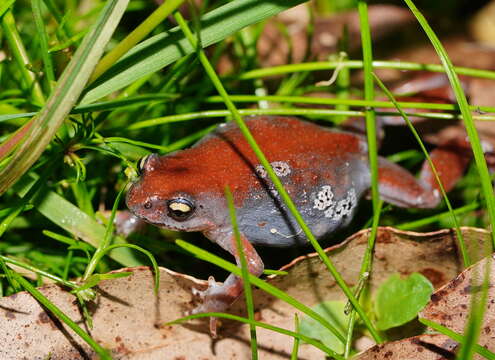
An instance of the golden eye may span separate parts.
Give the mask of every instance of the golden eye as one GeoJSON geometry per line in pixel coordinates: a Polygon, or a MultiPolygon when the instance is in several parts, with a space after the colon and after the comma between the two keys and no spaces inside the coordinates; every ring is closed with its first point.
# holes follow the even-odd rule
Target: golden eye
{"type": "Polygon", "coordinates": [[[168,201],[167,207],[168,209],[168,215],[174,219],[178,221],[183,221],[189,218],[193,213],[195,208],[193,203],[189,200],[184,198],[178,198],[168,201]]]}

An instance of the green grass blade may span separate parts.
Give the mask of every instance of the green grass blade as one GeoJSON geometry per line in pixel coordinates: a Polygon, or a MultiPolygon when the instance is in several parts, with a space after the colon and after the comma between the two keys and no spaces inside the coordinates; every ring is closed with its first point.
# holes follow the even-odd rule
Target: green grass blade
{"type": "Polygon", "coordinates": [[[70,281],[67,281],[59,277],[28,264],[22,262],[18,260],[1,255],[0,254],[0,258],[6,263],[11,264],[24,269],[32,272],[38,275],[45,277],[63,285],[70,288],[76,288],[77,286],[76,284],[70,281]]]}
{"type": "MultiPolygon", "coordinates": [[[[253,70],[242,73],[235,78],[239,80],[247,80],[262,77],[282,75],[287,74],[291,74],[295,72],[312,71],[333,70],[338,67],[342,67],[352,69],[363,69],[363,61],[357,60],[349,60],[347,61],[338,61],[310,62],[295,64],[283,65],[253,70]]],[[[443,65],[435,64],[425,64],[401,61],[392,61],[376,60],[372,62],[373,69],[392,69],[418,71],[441,72],[445,71],[443,65]]],[[[495,79],[495,71],[477,69],[462,67],[454,67],[457,74],[471,76],[489,79],[495,79]]]]}
{"type": "MultiPolygon", "coordinates": [[[[236,243],[240,265],[243,282],[244,294],[248,316],[248,320],[254,321],[254,305],[251,286],[249,279],[249,273],[248,266],[241,240],[241,235],[238,226],[234,204],[233,196],[228,186],[225,189],[225,195],[227,200],[231,221],[236,243]]],[[[254,360],[258,359],[258,358],[256,328],[251,322],[250,327],[251,358],[254,360]]]]}
{"type": "MultiPolygon", "coordinates": [[[[374,83],[372,73],[372,50],[371,37],[368,17],[367,2],[362,0],[358,2],[358,8],[360,23],[362,48],[363,54],[364,86],[364,97],[366,101],[374,101],[374,83]]],[[[371,175],[371,192],[373,208],[376,212],[379,202],[378,179],[378,158],[377,154],[378,148],[376,140],[375,110],[371,108],[367,108],[365,111],[366,126],[369,160],[371,175]]]]}
{"type": "Polygon", "coordinates": [[[84,283],[92,275],[99,261],[105,252],[107,247],[109,246],[113,238],[114,226],[114,221],[117,209],[125,189],[125,185],[119,192],[114,202],[109,220],[107,226],[105,230],[105,234],[101,241],[99,241],[96,250],[91,259],[83,275],[82,280],[84,283]]]}
{"type": "Polygon", "coordinates": [[[78,99],[95,66],[126,8],[128,0],[109,0],[100,15],[97,21],[85,38],[59,80],[57,85],[45,106],[38,115],[33,119],[34,123],[28,130],[23,142],[17,150],[10,161],[0,172],[0,194],[4,192],[23,175],[38,158],[52,139],[58,129],[78,99]]]}
{"type": "MultiPolygon", "coordinates": [[[[340,98],[334,98],[295,96],[265,95],[242,95],[231,95],[231,100],[235,102],[246,102],[253,103],[262,100],[273,102],[300,103],[308,104],[329,105],[342,106],[357,107],[394,108],[395,106],[390,101],[352,99],[340,98]]],[[[439,103],[413,102],[398,102],[403,108],[412,109],[412,108],[419,109],[441,110],[454,111],[458,111],[458,106],[453,104],[439,103]]],[[[495,107],[487,106],[470,106],[470,109],[474,111],[489,112],[495,112],[495,107]]],[[[205,102],[218,103],[223,101],[220,96],[212,96],[205,98],[205,102]]]]}
{"type": "Polygon", "coordinates": [[[53,64],[51,57],[51,55],[48,50],[48,38],[44,24],[42,14],[42,0],[31,0],[31,5],[37,31],[39,35],[40,44],[41,52],[44,68],[44,72],[46,76],[47,83],[49,91],[51,92],[52,83],[55,82],[55,78],[53,64]]]}
{"type": "Polygon", "coordinates": [[[268,324],[256,321],[251,321],[251,320],[234,315],[226,313],[221,313],[214,312],[210,313],[206,313],[190,315],[174,321],[167,323],[169,325],[178,324],[194,319],[208,317],[215,317],[228,319],[237,321],[248,324],[252,324],[256,326],[270,330],[293,337],[301,340],[316,347],[335,359],[340,360],[344,360],[343,357],[321,343],[320,342],[308,337],[297,332],[293,332],[285,329],[268,324]]]}
{"type": "MultiPolygon", "coordinates": [[[[394,226],[395,228],[403,230],[411,230],[437,222],[445,218],[453,216],[451,215],[453,214],[449,211],[434,215],[433,216],[422,218],[418,220],[399,224],[394,226]]],[[[480,205],[478,202],[474,202],[474,203],[466,205],[462,207],[453,210],[454,215],[460,215],[472,211],[479,209],[480,205]]]]}
{"type": "MultiPolygon", "coordinates": [[[[195,51],[178,27],[154,36],[131,49],[127,54],[96,81],[91,86],[81,102],[85,104],[93,102],[128,85],[147,74],[155,72],[188,54],[195,51]]],[[[266,19],[305,1],[303,0],[269,1],[249,0],[233,0],[222,6],[207,13],[201,20],[201,32],[202,46],[206,47],[222,40],[247,26],[266,19]]]]}
{"type": "MultiPolygon", "coordinates": [[[[296,360],[298,359],[298,355],[300,339],[298,338],[294,338],[294,342],[293,347],[291,354],[291,360],[296,360]]],[[[300,332],[299,327],[299,319],[297,314],[295,314],[294,317],[295,328],[295,332],[298,333],[300,332]]]]}
{"type": "Polygon", "coordinates": [[[29,57],[20,35],[17,30],[15,20],[11,11],[7,11],[1,19],[3,34],[6,39],[13,56],[16,62],[26,87],[31,93],[32,100],[39,106],[43,105],[45,102],[45,98],[39,84],[36,79],[36,75],[27,69],[31,64],[29,57]]]}

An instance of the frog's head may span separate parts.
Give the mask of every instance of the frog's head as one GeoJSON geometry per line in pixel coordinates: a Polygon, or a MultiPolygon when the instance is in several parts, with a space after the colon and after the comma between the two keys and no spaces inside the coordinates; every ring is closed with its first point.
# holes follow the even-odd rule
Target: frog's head
{"type": "Polygon", "coordinates": [[[140,179],[131,186],[126,197],[126,202],[129,209],[137,216],[152,224],[175,230],[186,231],[204,231],[212,228],[213,224],[205,201],[208,202],[208,198],[198,195],[191,183],[191,175],[189,169],[170,166],[169,156],[160,157],[154,153],[141,160],[139,165],[140,179]]]}

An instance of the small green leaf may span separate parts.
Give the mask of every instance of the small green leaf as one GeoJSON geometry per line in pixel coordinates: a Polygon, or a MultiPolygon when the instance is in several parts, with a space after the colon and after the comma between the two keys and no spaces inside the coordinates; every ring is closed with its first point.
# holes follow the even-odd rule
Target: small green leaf
{"type": "Polygon", "coordinates": [[[86,282],[75,290],[72,292],[80,292],[78,291],[89,289],[99,284],[101,281],[106,280],[118,278],[125,277],[132,275],[132,272],[116,272],[118,273],[100,274],[94,274],[89,277],[86,282]]]}
{"type": "MultiPolygon", "coordinates": [[[[340,354],[344,353],[344,344],[331,332],[314,319],[305,316],[301,321],[299,327],[299,333],[306,336],[320,341],[329,348],[340,354]]],[[[346,303],[341,301],[326,301],[313,307],[314,311],[322,316],[343,334],[345,334],[349,316],[344,313],[346,303]]]]}
{"type": "Polygon", "coordinates": [[[376,324],[378,329],[385,330],[405,324],[415,318],[420,310],[427,304],[434,289],[430,281],[425,277],[418,273],[414,273],[403,280],[398,273],[389,277],[380,287],[377,292],[375,300],[375,312],[378,319],[376,324]]]}

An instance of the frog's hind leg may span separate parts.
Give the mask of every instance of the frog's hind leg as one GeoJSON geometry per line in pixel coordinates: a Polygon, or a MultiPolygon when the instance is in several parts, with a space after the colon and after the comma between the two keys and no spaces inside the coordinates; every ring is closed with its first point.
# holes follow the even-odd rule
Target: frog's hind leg
{"type": "MultiPolygon", "coordinates": [[[[430,208],[436,207],[439,203],[441,199],[441,194],[440,189],[429,163],[425,161],[422,168],[419,179],[417,179],[405,169],[383,158],[379,158],[379,191],[382,198],[386,201],[395,205],[403,207],[430,208]]],[[[447,192],[453,188],[464,172],[470,160],[470,156],[464,151],[454,146],[445,145],[432,151],[430,156],[444,188],[447,192]]]]}

